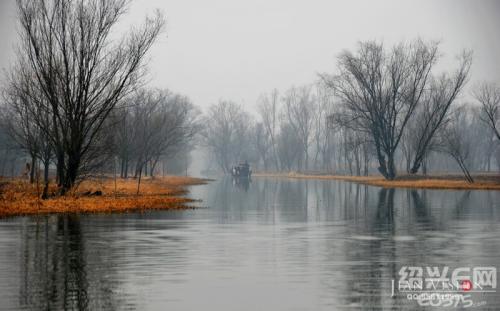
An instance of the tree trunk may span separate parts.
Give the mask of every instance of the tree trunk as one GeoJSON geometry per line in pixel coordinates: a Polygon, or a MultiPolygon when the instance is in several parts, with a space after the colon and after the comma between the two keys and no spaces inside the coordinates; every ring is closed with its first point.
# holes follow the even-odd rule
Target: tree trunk
{"type": "Polygon", "coordinates": [[[78,171],[80,163],[80,160],[78,156],[74,154],[70,154],[68,158],[67,169],[66,169],[64,178],[61,190],[61,194],[64,194],[74,186],[75,184],[76,179],[78,175],[78,171]]]}
{"type": "Polygon", "coordinates": [[[369,160],[368,151],[366,145],[363,145],[363,149],[364,167],[364,176],[368,176],[368,172],[369,160]]]}
{"type": "Polygon", "coordinates": [[[305,171],[308,171],[308,166],[309,158],[308,149],[306,145],[305,150],[305,162],[304,167],[305,171]]]}
{"type": "Polygon", "coordinates": [[[158,162],[158,158],[157,158],[151,163],[150,167],[151,166],[150,171],[150,175],[153,179],[154,175],[154,172],[158,162]]]}
{"type": "Polygon", "coordinates": [[[124,173],[125,163],[124,159],[120,159],[120,178],[124,178],[124,173]]]}
{"type": "Polygon", "coordinates": [[[31,159],[30,176],[30,183],[32,184],[34,183],[35,173],[36,168],[35,167],[36,156],[33,154],[31,155],[31,159]]]}
{"type": "Polygon", "coordinates": [[[359,176],[361,175],[361,161],[360,157],[359,148],[356,148],[355,151],[355,157],[356,171],[356,175],[359,176]]]}
{"type": "Polygon", "coordinates": [[[137,191],[137,195],[139,195],[140,187],[142,172],[142,166],[141,166],[138,173],[138,178],[137,191]]]}
{"type": "Polygon", "coordinates": [[[388,155],[387,166],[387,179],[392,180],[396,177],[396,169],[394,161],[394,153],[392,153],[388,155]]]}
{"type": "Polygon", "coordinates": [[[57,165],[56,163],[57,177],[56,175],[57,183],[58,187],[62,187],[64,180],[64,156],[62,153],[58,152],[57,155],[57,165]]]}
{"type": "Polygon", "coordinates": [[[376,147],[377,157],[379,164],[378,171],[382,174],[384,178],[389,179],[389,174],[385,157],[381,150],[379,143],[376,140],[375,145],[376,147]]]}
{"type": "Polygon", "coordinates": [[[128,177],[128,158],[126,158],[125,161],[125,171],[123,176],[126,180],[128,177]]]}
{"type": "Polygon", "coordinates": [[[419,170],[422,163],[423,158],[422,160],[420,157],[417,157],[414,162],[409,172],[410,174],[414,174],[418,173],[418,169],[419,170]]]}
{"type": "Polygon", "coordinates": [[[50,161],[48,160],[44,160],[44,186],[43,193],[41,198],[45,200],[46,199],[48,198],[49,178],[49,169],[50,161]]]}
{"type": "Polygon", "coordinates": [[[474,180],[466,166],[462,159],[457,159],[457,161],[459,165],[463,172],[467,182],[470,183],[474,183],[474,180]]]}

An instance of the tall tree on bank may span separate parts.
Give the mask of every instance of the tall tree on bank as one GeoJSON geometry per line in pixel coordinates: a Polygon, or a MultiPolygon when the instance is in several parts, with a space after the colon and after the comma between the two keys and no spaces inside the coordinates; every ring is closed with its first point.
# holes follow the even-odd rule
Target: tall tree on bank
{"type": "Polygon", "coordinates": [[[395,154],[406,125],[420,102],[430,76],[431,70],[438,58],[438,44],[433,42],[427,43],[421,40],[417,40],[409,44],[401,43],[388,50],[384,48],[383,44],[371,41],[360,43],[356,54],[346,50],[339,56],[338,63],[339,74],[332,76],[323,75],[322,77],[327,86],[332,88],[341,101],[341,111],[333,118],[338,122],[357,131],[366,132],[370,137],[375,148],[379,165],[378,170],[387,179],[394,179],[396,175],[395,154]]]}
{"type": "Polygon", "coordinates": [[[459,69],[451,76],[444,74],[437,78],[431,81],[429,89],[423,97],[422,104],[417,111],[414,124],[415,124],[413,133],[408,134],[413,136],[414,147],[413,147],[414,153],[411,168],[409,173],[413,174],[417,173],[429,151],[433,140],[436,134],[444,124],[452,105],[461,92],[467,81],[472,61],[472,54],[464,52],[461,57],[459,69]]]}
{"type": "Polygon", "coordinates": [[[43,0],[39,1],[17,0],[19,15],[21,39],[19,58],[19,66],[34,77],[35,87],[43,96],[43,100],[28,100],[32,112],[42,110],[50,116],[52,125],[50,129],[42,127],[53,144],[57,165],[58,184],[63,194],[74,185],[77,178],[85,173],[86,168],[90,168],[95,158],[95,142],[99,140],[103,126],[108,117],[123,97],[131,91],[145,73],[144,60],[146,54],[163,28],[165,18],[158,12],[154,18],[147,18],[141,27],[134,28],[124,37],[111,43],[110,35],[114,27],[127,8],[128,0],[43,0]]]}

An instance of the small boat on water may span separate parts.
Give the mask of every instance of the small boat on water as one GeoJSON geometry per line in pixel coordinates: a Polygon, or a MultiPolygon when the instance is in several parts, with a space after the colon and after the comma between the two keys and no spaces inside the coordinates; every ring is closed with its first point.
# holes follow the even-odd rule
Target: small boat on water
{"type": "Polygon", "coordinates": [[[232,167],[231,174],[233,177],[238,178],[251,178],[251,174],[252,172],[250,168],[250,166],[246,160],[245,162],[241,163],[236,166],[232,167]]]}

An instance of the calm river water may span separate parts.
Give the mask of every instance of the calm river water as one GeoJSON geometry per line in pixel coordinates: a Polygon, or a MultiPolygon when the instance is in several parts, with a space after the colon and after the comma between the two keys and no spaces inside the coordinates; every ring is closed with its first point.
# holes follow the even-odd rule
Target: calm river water
{"type": "MultiPolygon", "coordinates": [[[[0,309],[55,310],[122,310],[127,309],[150,310],[261,310],[418,309],[420,304],[398,291],[399,273],[404,266],[449,268],[448,277],[456,269],[462,267],[473,269],[477,267],[500,267],[500,191],[453,191],[386,189],[335,181],[295,180],[255,178],[250,185],[234,185],[230,179],[221,179],[206,185],[192,187],[190,197],[202,199],[201,208],[193,210],[104,215],[24,217],[0,220],[0,309]],[[392,297],[392,279],[397,283],[395,293],[392,297]]],[[[479,292],[472,290],[466,299],[472,301],[474,309],[500,310],[500,294],[495,292],[479,292]]]]}

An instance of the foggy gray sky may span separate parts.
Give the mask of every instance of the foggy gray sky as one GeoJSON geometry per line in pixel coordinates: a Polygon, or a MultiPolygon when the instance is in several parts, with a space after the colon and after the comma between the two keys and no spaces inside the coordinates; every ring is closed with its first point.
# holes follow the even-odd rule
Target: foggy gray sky
{"type": "MultiPolygon", "coordinates": [[[[454,63],[454,56],[464,48],[474,49],[474,61],[471,82],[485,79],[500,81],[500,42],[498,32],[500,28],[500,1],[448,0],[405,1],[339,0],[282,1],[264,0],[241,1],[229,0],[206,1],[200,0],[134,0],[131,5],[129,13],[120,25],[120,30],[125,31],[130,23],[140,23],[144,16],[158,8],[163,10],[167,18],[167,29],[150,53],[151,85],[157,87],[165,87],[189,96],[198,106],[205,107],[221,98],[231,99],[248,107],[253,107],[260,93],[276,88],[283,90],[293,85],[299,85],[313,82],[318,72],[332,72],[335,68],[335,56],[344,49],[353,49],[359,40],[378,39],[390,44],[400,40],[409,40],[417,38],[443,40],[441,52],[445,54],[441,68],[454,63]]],[[[0,6],[0,67],[6,68],[13,59],[13,47],[16,39],[15,0],[2,0],[0,6]]]]}

